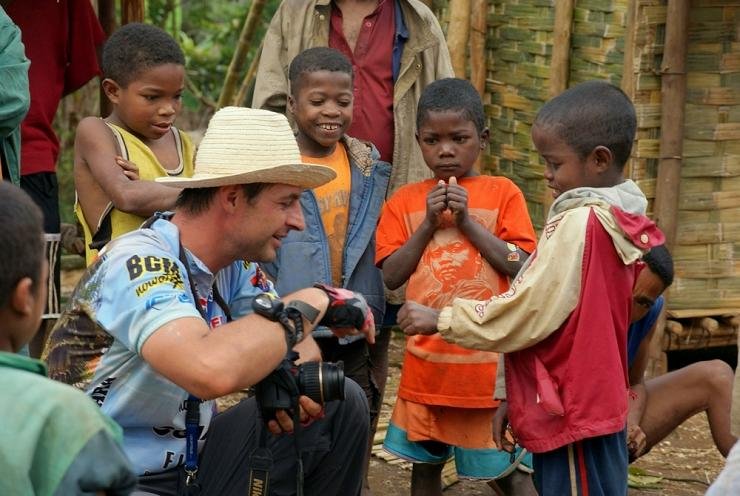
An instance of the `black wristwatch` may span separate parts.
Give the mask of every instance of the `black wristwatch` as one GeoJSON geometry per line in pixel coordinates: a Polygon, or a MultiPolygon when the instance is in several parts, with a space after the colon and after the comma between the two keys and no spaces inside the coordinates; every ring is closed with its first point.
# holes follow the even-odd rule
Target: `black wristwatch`
{"type": "Polygon", "coordinates": [[[285,307],[281,299],[269,293],[261,293],[254,298],[252,302],[252,309],[258,314],[274,322],[279,322],[284,330],[287,347],[290,351],[302,338],[303,324],[301,314],[297,312],[297,319],[292,317],[290,312],[286,311],[285,307]]]}

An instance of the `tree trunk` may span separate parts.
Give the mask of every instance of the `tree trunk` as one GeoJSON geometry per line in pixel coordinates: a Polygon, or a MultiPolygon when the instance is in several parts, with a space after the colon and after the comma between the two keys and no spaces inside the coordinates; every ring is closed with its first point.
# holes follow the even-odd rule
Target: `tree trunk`
{"type": "Polygon", "coordinates": [[[266,1],[267,0],[252,0],[249,12],[243,26],[237,45],[235,52],[230,63],[224,84],[217,104],[217,108],[221,108],[232,103],[236,89],[237,81],[244,65],[250,44],[255,33],[257,24],[261,17],[266,1]]]}

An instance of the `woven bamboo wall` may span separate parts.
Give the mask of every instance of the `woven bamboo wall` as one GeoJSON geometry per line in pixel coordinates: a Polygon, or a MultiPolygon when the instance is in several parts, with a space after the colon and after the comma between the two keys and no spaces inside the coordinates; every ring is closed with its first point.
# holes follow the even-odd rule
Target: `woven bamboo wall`
{"type": "MultiPolygon", "coordinates": [[[[669,297],[669,309],[690,316],[693,310],[717,309],[717,313],[740,308],[740,124],[740,0],[691,0],[682,174],[678,218],[678,235],[674,253],[677,277],[669,297]]],[[[492,134],[490,148],[482,163],[484,172],[506,176],[515,181],[525,194],[534,224],[541,229],[550,201],[542,173],[544,167],[531,142],[530,129],[537,110],[550,96],[551,63],[556,0],[489,0],[487,12],[473,15],[487,15],[487,72],[486,93],[483,97],[492,134]]],[[[568,86],[590,79],[603,79],[622,86],[635,102],[638,119],[637,137],[627,172],[649,198],[648,211],[652,211],[658,165],[661,115],[661,67],[668,0],[576,0],[573,15],[568,86]],[[625,52],[631,59],[625,63],[625,52]]],[[[446,26],[446,0],[434,0],[434,9],[446,26]]]]}
{"type": "MultiPolygon", "coordinates": [[[[669,294],[670,310],[725,309],[740,308],[740,182],[740,1],[694,1],[690,4],[687,62],[687,89],[678,219],[678,235],[673,252],[677,277],[669,294]]],[[[659,151],[660,121],[660,81],[659,72],[665,32],[666,12],[664,1],[637,1],[633,88],[625,88],[632,93],[639,117],[638,140],[630,173],[650,199],[654,198],[659,151]]]]}
{"type": "MultiPolygon", "coordinates": [[[[490,156],[484,163],[484,170],[507,176],[516,182],[527,198],[530,214],[537,228],[542,226],[549,203],[547,198],[550,194],[543,179],[543,165],[531,142],[530,133],[531,125],[538,109],[550,96],[549,89],[555,8],[554,1],[538,0],[493,0],[489,2],[487,49],[487,112],[492,132],[490,156]]],[[[599,78],[618,84],[621,78],[626,20],[627,0],[582,0],[577,2],[573,18],[569,84],[599,78]]]]}

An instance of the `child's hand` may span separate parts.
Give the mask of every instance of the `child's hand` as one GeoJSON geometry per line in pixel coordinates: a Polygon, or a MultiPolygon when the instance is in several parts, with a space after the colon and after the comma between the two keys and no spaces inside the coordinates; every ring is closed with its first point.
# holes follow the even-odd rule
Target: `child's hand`
{"type": "Polygon", "coordinates": [[[515,447],[514,440],[508,438],[512,435],[507,431],[509,430],[508,417],[508,403],[504,400],[502,400],[497,408],[492,421],[492,437],[497,449],[509,452],[513,452],[515,447]]]}
{"type": "Polygon", "coordinates": [[[449,183],[447,187],[447,206],[450,210],[456,225],[460,228],[468,219],[468,201],[467,190],[458,184],[455,176],[449,177],[449,183]]]}
{"type": "Polygon", "coordinates": [[[406,335],[429,334],[433,334],[437,332],[437,323],[439,312],[436,310],[408,300],[399,310],[397,318],[399,327],[403,330],[406,335]]]}
{"type": "Polygon", "coordinates": [[[627,431],[627,443],[630,461],[633,461],[643,454],[647,443],[646,435],[639,425],[629,425],[627,431]]]}
{"type": "Polygon", "coordinates": [[[116,156],[115,160],[117,165],[121,168],[125,176],[132,181],[139,180],[139,171],[138,167],[134,163],[127,160],[120,156],[116,156]]]}
{"type": "Polygon", "coordinates": [[[436,228],[441,225],[443,212],[447,209],[447,186],[443,180],[439,180],[437,184],[427,195],[426,208],[426,220],[432,227],[436,228]]]}

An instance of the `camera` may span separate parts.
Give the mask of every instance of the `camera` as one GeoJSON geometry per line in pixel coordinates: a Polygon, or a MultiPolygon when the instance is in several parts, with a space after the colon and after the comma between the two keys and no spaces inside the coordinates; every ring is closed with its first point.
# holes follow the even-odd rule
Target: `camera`
{"type": "Polygon", "coordinates": [[[275,418],[275,412],[280,409],[297,411],[299,395],[304,395],[321,404],[331,401],[344,399],[344,379],[343,362],[332,363],[326,362],[308,362],[298,365],[294,364],[299,355],[291,350],[274,371],[255,385],[255,397],[263,418],[265,422],[275,418]]]}

